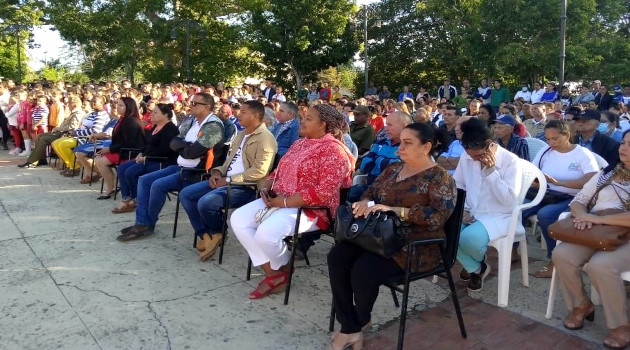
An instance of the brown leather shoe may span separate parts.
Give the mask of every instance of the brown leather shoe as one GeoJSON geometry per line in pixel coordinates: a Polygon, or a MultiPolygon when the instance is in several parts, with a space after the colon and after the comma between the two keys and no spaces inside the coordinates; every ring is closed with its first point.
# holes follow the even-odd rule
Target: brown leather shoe
{"type": "Polygon", "coordinates": [[[550,278],[552,277],[553,269],[553,263],[549,261],[548,265],[539,270],[533,273],[534,277],[541,278],[550,278]]]}
{"type": "Polygon", "coordinates": [[[214,235],[210,236],[209,234],[205,233],[202,238],[202,242],[205,248],[200,254],[200,260],[205,261],[212,257],[216,251],[220,244],[223,239],[223,235],[219,233],[215,233],[214,235]]]}
{"type": "Polygon", "coordinates": [[[609,348],[616,349],[622,349],[626,347],[630,342],[630,325],[625,325],[614,329],[607,337],[604,341],[604,345],[609,348]]]}
{"type": "Polygon", "coordinates": [[[565,328],[572,330],[577,330],[583,328],[584,318],[590,321],[594,321],[594,315],[595,309],[593,304],[589,299],[588,302],[578,307],[575,307],[571,313],[565,320],[563,324],[565,328]]]}

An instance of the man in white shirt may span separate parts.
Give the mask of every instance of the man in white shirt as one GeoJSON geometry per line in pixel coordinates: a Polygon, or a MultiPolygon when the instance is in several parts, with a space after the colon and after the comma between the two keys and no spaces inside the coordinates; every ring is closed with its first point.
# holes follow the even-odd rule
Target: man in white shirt
{"type": "Polygon", "coordinates": [[[542,97],[545,92],[545,91],[542,87],[542,83],[538,81],[534,83],[534,89],[531,93],[531,98],[530,100],[533,104],[541,102],[542,97]]]}
{"type": "MultiPolygon", "coordinates": [[[[465,150],[453,175],[458,188],[467,191],[465,209],[460,237],[457,259],[464,266],[459,278],[468,281],[468,291],[480,291],[483,287],[483,281],[490,271],[490,266],[486,264],[486,254],[488,243],[493,240],[505,236],[511,219],[512,211],[517,202],[521,188],[522,172],[519,166],[519,158],[492,141],[490,133],[484,122],[476,118],[472,118],[461,125],[462,137],[461,142],[465,150]]],[[[520,231],[525,232],[521,225],[520,231]]]]}
{"type": "Polygon", "coordinates": [[[179,153],[176,165],[172,165],[158,171],[141,176],[138,181],[138,189],[135,225],[123,229],[117,240],[126,241],[153,234],[161,210],[166,200],[166,196],[169,191],[179,190],[199,180],[200,176],[189,169],[195,169],[206,170],[211,167],[214,159],[219,160],[223,151],[224,129],[223,122],[212,112],[214,108],[214,97],[205,93],[199,93],[194,95],[190,103],[190,114],[195,117],[180,127],[180,135],[171,141],[170,148],[179,153]]]}
{"type": "Polygon", "coordinates": [[[523,84],[521,90],[516,93],[514,97],[514,101],[515,101],[522,98],[523,102],[529,103],[531,101],[531,97],[532,93],[527,89],[529,88],[528,84],[523,84]]]}
{"type": "Polygon", "coordinates": [[[236,184],[245,182],[262,184],[271,170],[277,150],[277,144],[274,137],[263,122],[265,111],[264,105],[258,101],[247,101],[242,104],[239,116],[239,124],[245,128],[237,134],[228,156],[222,165],[211,170],[211,176],[208,182],[202,181],[184,188],[180,193],[180,199],[198,238],[197,243],[197,248],[200,252],[200,260],[204,261],[210,258],[224,238],[222,232],[226,228],[222,211],[227,204],[228,183],[234,183],[230,189],[230,208],[237,208],[255,199],[256,186],[240,186],[236,184]]]}

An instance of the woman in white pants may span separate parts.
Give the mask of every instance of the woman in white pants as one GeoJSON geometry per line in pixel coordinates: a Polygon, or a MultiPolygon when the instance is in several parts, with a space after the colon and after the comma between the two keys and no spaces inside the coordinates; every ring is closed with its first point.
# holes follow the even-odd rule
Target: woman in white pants
{"type": "MultiPolygon", "coordinates": [[[[296,141],[282,158],[276,170],[270,174],[266,184],[260,190],[261,198],[237,209],[231,216],[230,222],[235,235],[248,252],[254,266],[261,266],[266,276],[256,289],[249,294],[249,299],[260,299],[272,293],[282,292],[285,288],[288,280],[287,264],[289,260],[289,253],[284,238],[293,234],[296,222],[298,207],[311,206],[326,206],[334,213],[339,204],[339,192],[341,187],[349,187],[355,160],[342,141],[345,118],[331,105],[315,105],[308,110],[300,125],[300,134],[304,137],[296,141]],[[261,220],[261,211],[265,209],[271,211],[261,220]]],[[[307,232],[326,228],[331,224],[324,210],[304,210],[300,222],[300,232],[307,232]]]]}

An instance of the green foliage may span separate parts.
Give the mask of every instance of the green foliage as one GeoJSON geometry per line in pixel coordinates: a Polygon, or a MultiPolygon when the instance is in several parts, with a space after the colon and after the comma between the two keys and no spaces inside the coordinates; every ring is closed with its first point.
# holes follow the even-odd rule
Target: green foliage
{"type": "MultiPolygon", "coordinates": [[[[392,91],[400,91],[403,85],[408,85],[415,91],[421,87],[435,87],[441,85],[442,79],[448,77],[457,85],[464,79],[470,79],[474,86],[483,78],[501,78],[507,86],[515,86],[525,81],[546,80],[558,80],[559,50],[560,0],[425,0],[420,2],[409,0],[385,0],[377,5],[377,12],[384,24],[381,28],[369,27],[370,79],[378,85],[388,85],[392,91]]],[[[565,80],[597,79],[617,83],[630,76],[630,2],[614,0],[569,0],[567,10],[566,57],[565,80]]],[[[363,81],[357,81],[357,86],[361,86],[363,81]]]]}
{"type": "Polygon", "coordinates": [[[335,67],[330,67],[321,71],[317,75],[317,81],[328,82],[331,87],[338,86],[345,91],[349,91],[354,93],[355,80],[358,74],[358,72],[356,68],[349,64],[346,64],[335,67]]]}
{"type": "Polygon", "coordinates": [[[326,68],[349,62],[358,48],[356,33],[352,30],[351,21],[351,15],[356,12],[354,2],[347,0],[326,0],[316,1],[296,0],[289,3],[284,0],[268,0],[260,3],[258,7],[252,9],[250,17],[246,20],[247,28],[246,32],[251,39],[252,48],[261,53],[263,62],[268,72],[276,76],[279,81],[286,80],[290,75],[298,89],[302,86],[302,81],[314,77],[317,72],[326,68]]]}
{"type": "Polygon", "coordinates": [[[28,73],[26,50],[27,45],[30,38],[29,33],[31,28],[35,25],[40,24],[42,15],[41,4],[39,1],[29,0],[15,1],[17,0],[0,0],[0,40],[0,71],[0,75],[8,79],[18,80],[18,57],[17,53],[19,47],[21,58],[21,69],[23,77],[28,73]],[[19,43],[16,41],[18,37],[15,30],[15,25],[20,25],[19,36],[19,43]]]}
{"type": "Polygon", "coordinates": [[[190,65],[191,79],[201,81],[230,81],[251,71],[253,56],[245,49],[238,28],[214,17],[229,15],[234,11],[241,11],[233,4],[215,1],[204,1],[130,0],[122,2],[94,2],[85,0],[77,4],[75,0],[58,0],[48,2],[47,8],[51,21],[58,29],[63,38],[79,46],[85,54],[87,73],[94,78],[110,78],[118,74],[131,79],[148,79],[156,81],[184,80],[186,76],[185,62],[187,22],[194,23],[187,28],[190,38],[190,65]],[[177,36],[171,40],[171,31],[177,36]],[[201,32],[207,33],[204,39],[201,32]]]}

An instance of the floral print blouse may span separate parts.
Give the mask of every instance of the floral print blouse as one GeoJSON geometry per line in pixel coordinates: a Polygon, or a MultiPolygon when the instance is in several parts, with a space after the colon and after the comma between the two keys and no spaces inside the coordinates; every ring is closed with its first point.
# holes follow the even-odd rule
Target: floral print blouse
{"type": "MultiPolygon", "coordinates": [[[[397,177],[405,163],[399,162],[388,166],[363,195],[361,199],[373,200],[377,204],[381,204],[393,207],[401,207],[410,208],[407,218],[403,225],[408,241],[444,237],[444,224],[454,210],[457,197],[457,190],[455,182],[447,170],[438,165],[397,182],[397,177]]],[[[412,270],[417,271],[425,271],[434,268],[441,260],[440,252],[438,246],[421,246],[413,249],[411,253],[412,259],[412,270]]],[[[405,263],[407,247],[406,247],[392,257],[402,269],[406,267],[405,263]]]]}

